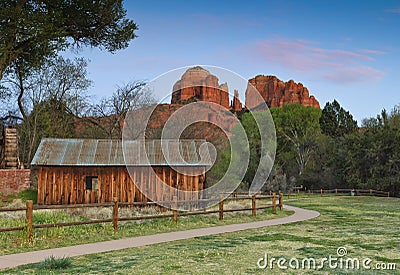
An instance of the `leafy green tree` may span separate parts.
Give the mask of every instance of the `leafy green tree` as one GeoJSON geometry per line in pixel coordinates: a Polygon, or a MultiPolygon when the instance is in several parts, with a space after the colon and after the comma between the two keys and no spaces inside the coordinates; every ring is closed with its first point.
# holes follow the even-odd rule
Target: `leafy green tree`
{"type": "Polygon", "coordinates": [[[375,189],[386,191],[390,191],[399,195],[400,185],[400,142],[400,114],[396,106],[389,115],[384,109],[381,114],[374,118],[367,119],[363,121],[362,130],[356,135],[352,135],[348,137],[348,154],[346,158],[346,180],[354,186],[358,188],[375,189]]]}
{"type": "Polygon", "coordinates": [[[258,164],[260,160],[261,150],[261,140],[260,133],[256,121],[251,113],[245,113],[242,117],[241,123],[244,128],[249,142],[250,156],[249,165],[246,172],[244,179],[247,184],[251,183],[254,177],[257,170],[258,164]]]}
{"type": "Polygon", "coordinates": [[[287,158],[281,162],[286,162],[286,169],[290,168],[288,164],[293,162],[289,161],[294,158],[297,165],[297,173],[300,177],[304,172],[312,159],[316,149],[316,138],[320,133],[319,121],[321,114],[321,110],[313,107],[308,107],[298,104],[287,104],[280,108],[271,108],[270,110],[275,123],[278,141],[278,148],[277,153],[278,159],[287,158]]]}
{"type": "Polygon", "coordinates": [[[357,125],[357,121],[354,120],[352,115],[348,111],[344,110],[336,100],[331,103],[327,102],[322,112],[320,120],[319,119],[320,124],[322,133],[327,135],[331,137],[341,137],[347,134],[357,131],[358,127],[357,125]]]}
{"type": "Polygon", "coordinates": [[[59,52],[73,46],[77,49],[84,46],[98,47],[113,52],[127,47],[129,43],[135,36],[134,32],[138,28],[132,20],[126,18],[126,12],[122,5],[122,0],[97,0],[93,1],[81,0],[2,0],[0,5],[0,81],[7,68],[16,61],[27,70],[42,65],[48,58],[52,58],[59,52]]]}
{"type": "Polygon", "coordinates": [[[251,113],[247,112],[241,113],[239,118],[241,123],[236,124],[232,131],[233,139],[231,140],[232,144],[224,143],[219,146],[213,142],[217,150],[217,159],[215,164],[206,176],[209,183],[214,183],[221,179],[223,175],[227,172],[230,163],[233,174],[229,174],[229,178],[236,181],[244,175],[241,183],[237,190],[242,191],[249,191],[250,184],[253,182],[256,173],[260,179],[267,181],[269,170],[268,168],[272,161],[271,157],[275,151],[275,134],[271,131],[274,127],[269,112],[261,111],[251,113]],[[262,141],[260,134],[260,127],[262,132],[266,135],[262,141]],[[261,146],[266,146],[264,152],[266,155],[262,156],[263,151],[261,146]],[[245,164],[249,156],[249,162],[247,166],[245,164]],[[243,126],[244,132],[240,131],[243,126]],[[232,145],[233,152],[230,151],[232,145]]]}
{"type": "Polygon", "coordinates": [[[239,118],[241,121],[240,125],[238,124],[232,129],[232,133],[235,137],[233,140],[234,153],[231,160],[234,165],[238,165],[234,168],[240,176],[244,175],[241,186],[239,187],[240,191],[249,191],[249,188],[253,181],[257,182],[266,181],[270,172],[270,166],[272,163],[276,145],[275,140],[274,125],[270,113],[265,111],[257,111],[253,112],[243,112],[239,114],[239,118]],[[245,164],[245,160],[247,163],[247,158],[250,158],[247,167],[245,164]],[[244,134],[241,130],[241,126],[244,130],[244,134]],[[264,136],[260,136],[262,132],[264,136]]]}
{"type": "Polygon", "coordinates": [[[345,177],[346,164],[345,160],[348,153],[347,150],[347,146],[352,138],[351,135],[356,136],[358,128],[357,123],[349,112],[343,109],[335,99],[332,103],[327,103],[322,111],[321,117],[319,121],[321,129],[322,135],[317,138],[316,143],[316,152],[313,165],[308,172],[306,181],[312,185],[312,188],[351,188],[354,186],[348,186],[345,177]]]}

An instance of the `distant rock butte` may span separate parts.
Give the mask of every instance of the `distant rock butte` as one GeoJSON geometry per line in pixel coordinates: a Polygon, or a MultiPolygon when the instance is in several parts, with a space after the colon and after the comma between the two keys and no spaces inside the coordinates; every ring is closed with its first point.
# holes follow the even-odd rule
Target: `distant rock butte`
{"type": "MultiPolygon", "coordinates": [[[[233,111],[239,111],[243,109],[242,104],[239,99],[239,94],[237,90],[234,91],[233,99],[229,105],[229,91],[227,83],[219,84],[219,79],[214,75],[200,66],[196,66],[187,70],[178,81],[174,84],[171,102],[173,104],[184,104],[192,100],[213,102],[233,111]]],[[[246,108],[250,109],[257,106],[257,97],[252,96],[252,92],[258,92],[262,97],[269,107],[281,107],[285,104],[292,103],[296,103],[317,108],[321,108],[314,96],[310,96],[307,88],[300,83],[296,83],[292,80],[285,82],[274,76],[269,76],[259,75],[249,80],[249,84],[254,86],[256,90],[249,88],[246,91],[246,108]]]]}
{"type": "MultiPolygon", "coordinates": [[[[281,107],[285,104],[292,103],[297,103],[305,106],[309,106],[317,108],[320,108],[319,102],[315,98],[314,96],[310,96],[308,89],[304,87],[302,83],[295,83],[292,79],[285,83],[281,80],[274,76],[269,76],[259,75],[249,80],[249,83],[254,86],[263,98],[269,107],[281,107]]],[[[246,94],[246,106],[250,108],[254,107],[254,98],[251,94],[251,89],[247,89],[246,94]]]]}
{"type": "Polygon", "coordinates": [[[229,96],[228,87],[227,83],[219,84],[219,80],[216,76],[211,74],[210,72],[199,66],[188,69],[182,76],[181,79],[174,84],[171,102],[172,104],[183,103],[191,99],[195,99],[201,101],[206,101],[216,103],[228,109],[230,108],[229,103],[229,96]]]}

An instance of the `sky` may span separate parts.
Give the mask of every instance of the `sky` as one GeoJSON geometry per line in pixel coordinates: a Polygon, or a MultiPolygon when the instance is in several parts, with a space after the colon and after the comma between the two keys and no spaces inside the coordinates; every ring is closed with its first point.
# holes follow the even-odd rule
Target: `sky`
{"type": "MultiPolygon", "coordinates": [[[[90,60],[88,67],[89,78],[94,81],[89,93],[98,99],[108,96],[119,87],[131,81],[140,80],[150,81],[171,70],[187,66],[202,65],[210,65],[227,69],[247,79],[260,75],[274,75],[285,82],[292,79],[296,82],[301,82],[320,103],[321,107],[335,99],[360,122],[363,118],[374,117],[384,109],[390,110],[400,102],[400,1],[339,0],[313,1],[227,1],[136,1],[126,0],[124,4],[128,18],[133,19],[138,26],[137,37],[130,43],[129,47],[114,54],[96,49],[85,49],[78,54],[90,60]]],[[[167,87],[166,94],[172,91],[172,87],[167,87]]]]}

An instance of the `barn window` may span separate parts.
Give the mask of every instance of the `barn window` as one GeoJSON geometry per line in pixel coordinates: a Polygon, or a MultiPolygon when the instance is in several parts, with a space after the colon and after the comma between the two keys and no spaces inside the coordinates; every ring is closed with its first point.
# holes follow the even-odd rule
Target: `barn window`
{"type": "Polygon", "coordinates": [[[98,188],[98,177],[96,176],[86,176],[86,190],[97,190],[98,188]]]}

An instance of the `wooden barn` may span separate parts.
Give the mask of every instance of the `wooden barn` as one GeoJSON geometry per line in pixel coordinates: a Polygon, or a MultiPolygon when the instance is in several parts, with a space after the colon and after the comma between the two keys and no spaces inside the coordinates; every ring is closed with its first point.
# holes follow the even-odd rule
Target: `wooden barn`
{"type": "MultiPolygon", "coordinates": [[[[73,204],[111,202],[115,196],[122,202],[147,201],[146,197],[138,190],[137,183],[156,196],[157,201],[173,199],[174,191],[156,183],[162,181],[169,186],[182,190],[191,190],[195,191],[204,189],[206,167],[212,165],[208,146],[201,146],[206,140],[183,140],[175,141],[147,140],[123,142],[119,140],[69,139],[43,139],[40,144],[31,164],[38,167],[38,204],[73,204]],[[125,152],[124,160],[123,145],[125,152]],[[151,169],[156,173],[151,173],[151,169]]],[[[189,199],[186,197],[178,199],[189,199]]],[[[188,198],[195,200],[199,198],[188,198]]]]}

